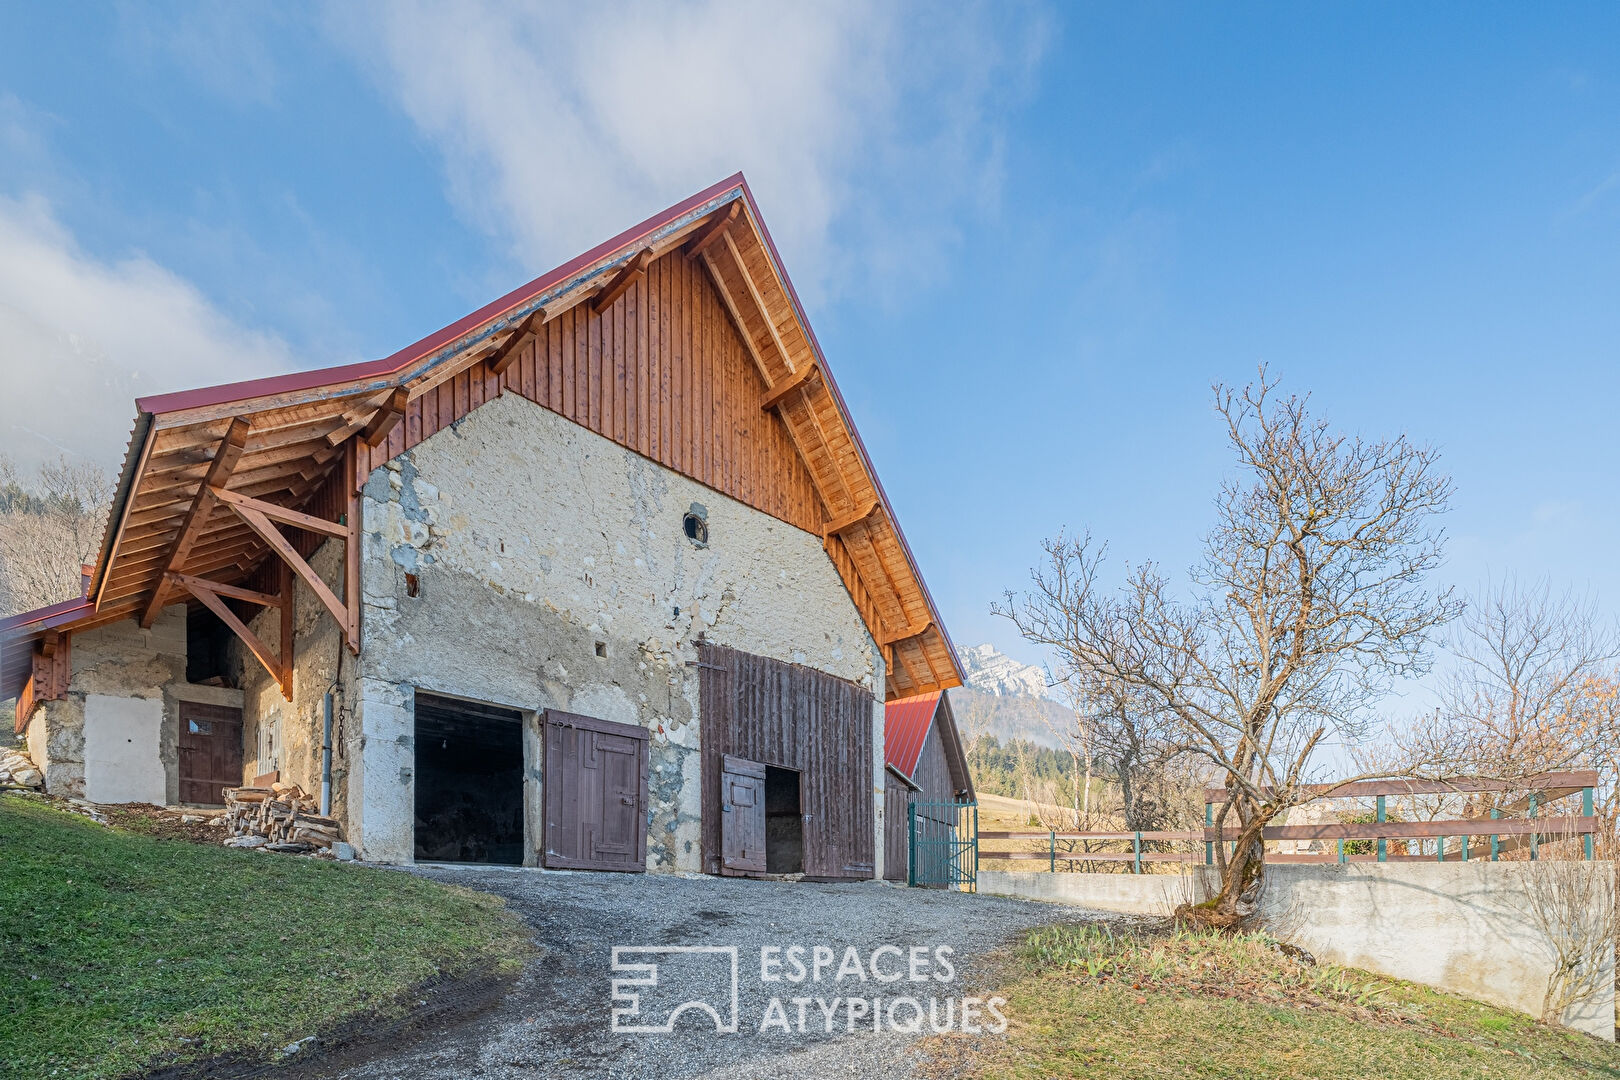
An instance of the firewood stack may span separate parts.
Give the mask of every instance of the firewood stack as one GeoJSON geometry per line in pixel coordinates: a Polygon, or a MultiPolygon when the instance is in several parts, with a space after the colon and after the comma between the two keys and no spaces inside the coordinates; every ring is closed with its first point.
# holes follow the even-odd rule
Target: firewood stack
{"type": "Polygon", "coordinates": [[[318,815],[318,804],[297,785],[278,782],[269,787],[246,787],[226,789],[224,795],[228,827],[231,838],[225,842],[234,847],[262,847],[279,852],[308,853],[318,849],[328,849],[341,839],[341,826],[335,818],[318,815]]]}

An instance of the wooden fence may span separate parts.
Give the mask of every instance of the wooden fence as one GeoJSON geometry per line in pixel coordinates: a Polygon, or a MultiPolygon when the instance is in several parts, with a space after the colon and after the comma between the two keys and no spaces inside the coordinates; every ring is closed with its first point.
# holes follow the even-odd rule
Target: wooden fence
{"type": "MultiPolygon", "coordinates": [[[[1262,833],[1263,842],[1302,842],[1318,846],[1332,840],[1333,850],[1267,852],[1268,863],[1468,861],[1474,856],[1493,860],[1528,849],[1529,858],[1538,859],[1542,842],[1579,840],[1583,858],[1593,859],[1598,820],[1594,815],[1595,770],[1544,774],[1515,782],[1478,778],[1439,780],[1386,780],[1315,786],[1309,791],[1319,798],[1372,800],[1373,821],[1267,826],[1262,833]],[[1389,797],[1444,797],[1456,795],[1500,797],[1489,816],[1423,820],[1390,820],[1388,806],[1389,797]],[[1551,804],[1580,795],[1580,814],[1547,815],[1551,804]],[[1367,843],[1371,851],[1352,850],[1358,841],[1367,843]],[[1390,851],[1392,840],[1406,851],[1390,851]],[[1474,839],[1483,845],[1475,856],[1474,839]],[[1434,852],[1423,852],[1431,840],[1434,852]]],[[[1234,841],[1240,831],[1229,826],[1219,835],[1215,827],[1216,808],[1228,798],[1224,788],[1207,788],[1203,831],[1085,831],[1025,830],[980,832],[980,841],[1046,841],[1046,851],[979,851],[979,859],[1045,863],[1048,871],[1056,872],[1060,863],[1126,863],[1139,875],[1148,863],[1215,864],[1215,843],[1234,841]],[[1129,850],[1059,851],[1058,843],[1129,843],[1129,850]],[[1165,845],[1185,845],[1183,850],[1164,850],[1165,845]]]]}

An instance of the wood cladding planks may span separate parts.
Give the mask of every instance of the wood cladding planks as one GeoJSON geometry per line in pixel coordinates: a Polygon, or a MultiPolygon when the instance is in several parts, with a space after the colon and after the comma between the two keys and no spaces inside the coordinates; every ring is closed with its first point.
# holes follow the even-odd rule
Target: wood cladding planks
{"type": "Polygon", "coordinates": [[[645,275],[600,313],[581,303],[541,327],[499,376],[480,363],[409,402],[405,418],[381,445],[359,453],[357,483],[382,463],[421,442],[503,391],[515,392],[613,441],[805,531],[819,532],[824,515],[814,481],[781,421],[759,412],[758,403],[766,389],[702,267],[675,254],[653,261],[645,275]]]}

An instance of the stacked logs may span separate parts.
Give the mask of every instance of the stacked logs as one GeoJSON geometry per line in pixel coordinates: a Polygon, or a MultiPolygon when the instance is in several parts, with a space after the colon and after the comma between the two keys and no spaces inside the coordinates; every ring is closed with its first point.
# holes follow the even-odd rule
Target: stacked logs
{"type": "Polygon", "coordinates": [[[236,847],[263,847],[277,852],[308,853],[318,849],[328,849],[341,840],[341,828],[338,820],[318,814],[318,804],[296,785],[277,782],[269,787],[246,787],[225,789],[226,819],[231,838],[225,844],[236,847]]]}

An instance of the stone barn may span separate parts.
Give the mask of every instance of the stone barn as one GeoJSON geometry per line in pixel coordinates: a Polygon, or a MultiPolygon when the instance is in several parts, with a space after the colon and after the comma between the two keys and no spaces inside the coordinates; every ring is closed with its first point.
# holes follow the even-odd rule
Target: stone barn
{"type": "Polygon", "coordinates": [[[217,804],[225,788],[272,775],[320,796],[362,858],[381,862],[466,861],[578,868],[862,878],[885,875],[886,703],[960,684],[961,672],[942,622],[741,174],[692,197],[384,360],[142,399],[98,559],[86,572],[81,596],[0,622],[0,697],[17,696],[16,722],[52,791],[99,801],[217,804]]]}

